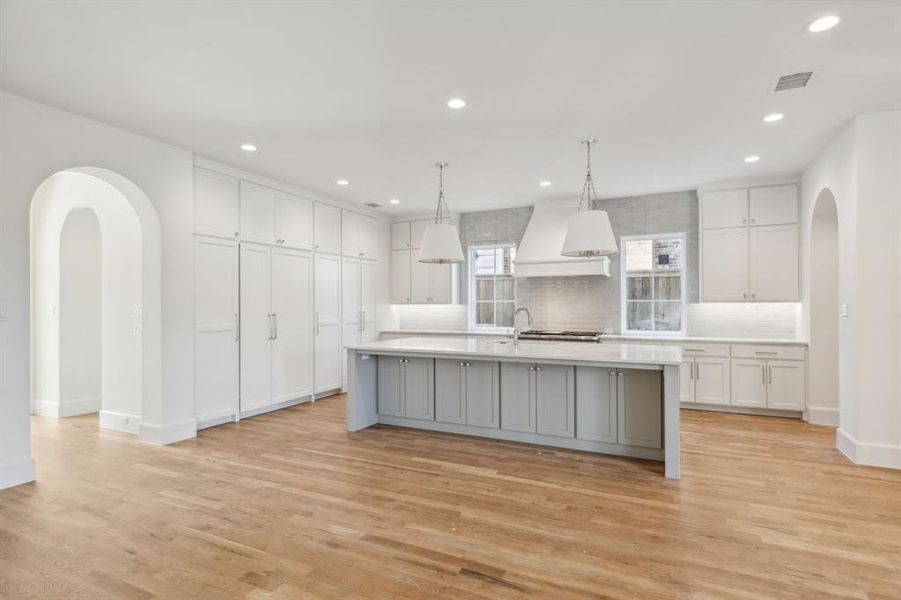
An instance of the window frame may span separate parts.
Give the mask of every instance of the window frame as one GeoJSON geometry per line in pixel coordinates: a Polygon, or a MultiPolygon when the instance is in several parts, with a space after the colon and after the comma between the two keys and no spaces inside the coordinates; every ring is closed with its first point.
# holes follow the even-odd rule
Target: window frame
{"type": "MultiPolygon", "coordinates": [[[[476,276],[474,266],[474,259],[475,251],[487,249],[504,249],[508,248],[517,249],[517,244],[513,242],[506,242],[502,243],[492,243],[472,244],[467,247],[468,291],[468,325],[470,330],[490,333],[509,334],[513,332],[514,328],[494,325],[480,325],[476,323],[476,276]]],[[[512,302],[515,310],[516,304],[516,289],[515,276],[513,276],[514,282],[514,299],[512,302]]],[[[509,303],[509,301],[500,301],[494,300],[490,302],[495,304],[504,303],[509,303]]],[[[498,275],[495,272],[495,281],[498,275]]]]}
{"type": "MultiPolygon", "coordinates": [[[[622,250],[620,261],[621,333],[628,335],[654,337],[678,337],[686,335],[687,316],[686,311],[687,289],[687,261],[686,232],[666,233],[624,236],[620,236],[620,246],[622,250]],[[626,248],[627,242],[635,241],[654,240],[660,239],[677,239],[681,240],[682,256],[682,263],[679,271],[681,287],[679,300],[681,307],[681,328],[676,331],[644,330],[628,329],[628,278],[626,266],[626,248]]],[[[652,271],[651,282],[652,299],[647,301],[652,304],[652,316],[656,290],[655,280],[657,277],[652,271]]]]}

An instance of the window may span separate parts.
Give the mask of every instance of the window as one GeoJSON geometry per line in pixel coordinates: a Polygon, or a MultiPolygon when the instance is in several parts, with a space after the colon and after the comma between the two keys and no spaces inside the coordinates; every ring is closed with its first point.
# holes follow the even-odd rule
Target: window
{"type": "Polygon", "coordinates": [[[681,233],[649,236],[621,237],[622,327],[623,332],[639,333],[678,334],[684,333],[685,267],[684,261],[685,235],[681,233]]]}
{"type": "Polygon", "coordinates": [[[470,327],[475,328],[512,328],[515,308],[515,297],[513,271],[513,263],[517,249],[513,244],[469,247],[469,265],[470,327]]]}

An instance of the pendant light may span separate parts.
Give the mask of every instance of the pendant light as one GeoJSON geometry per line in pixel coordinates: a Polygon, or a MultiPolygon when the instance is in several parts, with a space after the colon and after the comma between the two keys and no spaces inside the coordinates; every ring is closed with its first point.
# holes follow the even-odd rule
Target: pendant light
{"type": "Polygon", "coordinates": [[[607,212],[600,209],[591,173],[591,145],[597,141],[589,138],[583,141],[587,150],[586,178],[583,187],[578,210],[570,219],[562,249],[561,255],[571,257],[599,257],[617,254],[618,248],[607,212]]]}
{"type": "Polygon", "coordinates": [[[439,170],[439,190],[438,201],[434,223],[428,225],[424,233],[418,260],[423,263],[463,263],[464,257],[457,228],[451,222],[450,214],[446,204],[443,185],[443,169],[447,167],[447,163],[441,162],[435,165],[439,170]]]}

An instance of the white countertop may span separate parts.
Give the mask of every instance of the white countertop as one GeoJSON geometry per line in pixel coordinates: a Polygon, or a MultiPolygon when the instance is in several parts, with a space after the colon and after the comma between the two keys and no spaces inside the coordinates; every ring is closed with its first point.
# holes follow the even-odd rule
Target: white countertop
{"type": "MultiPolygon", "coordinates": [[[[665,344],[690,342],[697,343],[757,344],[766,344],[804,346],[809,344],[805,341],[791,339],[769,338],[704,337],[698,336],[647,336],[612,334],[603,334],[603,340],[647,342],[665,344]]],[[[421,335],[436,335],[478,337],[489,337],[502,338],[508,335],[503,333],[467,330],[417,330],[390,329],[380,331],[385,334],[414,336],[421,335]]]]}
{"type": "Polygon", "coordinates": [[[681,347],[613,342],[596,343],[521,340],[518,345],[483,338],[469,337],[408,337],[397,339],[347,346],[347,348],[364,353],[378,354],[382,352],[420,354],[435,356],[468,356],[494,359],[515,358],[537,360],[633,364],[676,365],[681,364],[681,347]]]}

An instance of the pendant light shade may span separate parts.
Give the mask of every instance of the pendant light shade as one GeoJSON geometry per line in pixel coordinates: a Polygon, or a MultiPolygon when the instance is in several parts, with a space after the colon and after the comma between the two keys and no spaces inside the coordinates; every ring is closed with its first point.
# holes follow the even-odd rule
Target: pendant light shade
{"type": "Polygon", "coordinates": [[[443,183],[443,170],[448,163],[435,163],[439,170],[439,192],[438,203],[434,223],[428,225],[423,235],[418,261],[424,263],[460,263],[464,261],[464,257],[457,227],[451,223],[449,211],[445,202],[443,183]]]}
{"type": "Polygon", "coordinates": [[[591,145],[597,141],[593,139],[588,139],[582,142],[587,148],[586,178],[584,183],[578,211],[570,219],[561,251],[561,255],[569,257],[600,257],[618,254],[618,247],[607,212],[599,209],[591,171],[591,158],[590,153],[591,145]]]}

